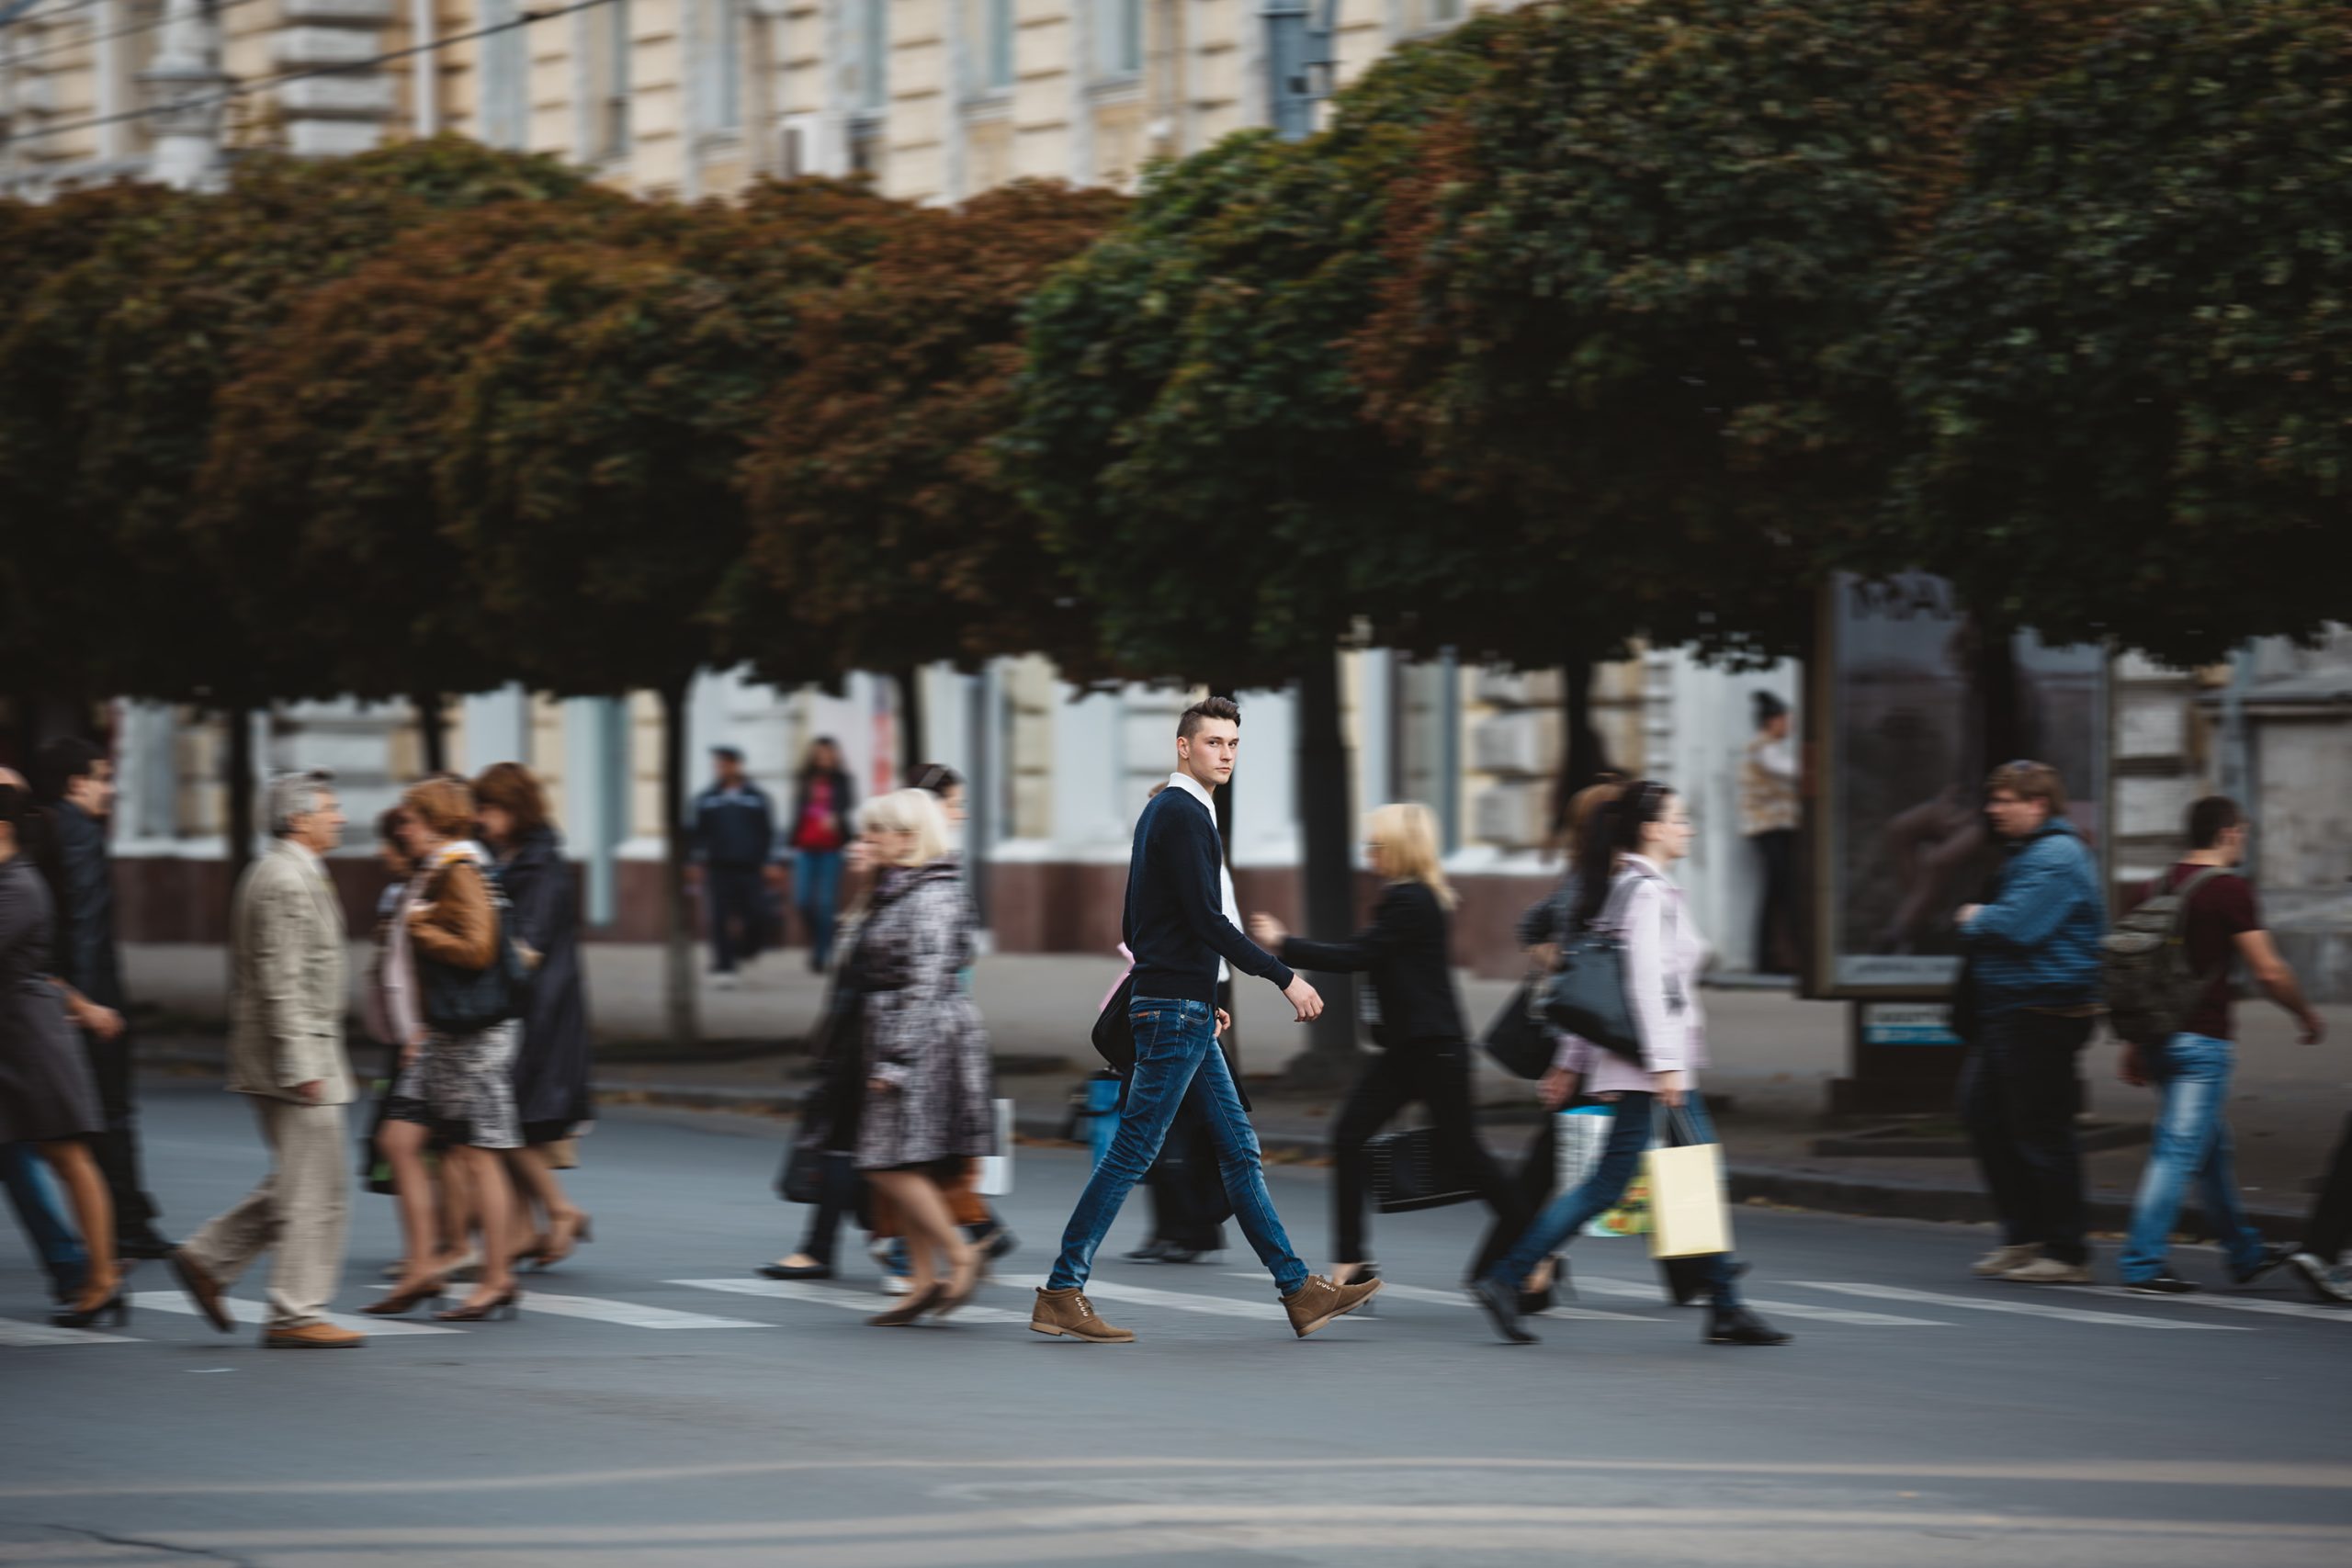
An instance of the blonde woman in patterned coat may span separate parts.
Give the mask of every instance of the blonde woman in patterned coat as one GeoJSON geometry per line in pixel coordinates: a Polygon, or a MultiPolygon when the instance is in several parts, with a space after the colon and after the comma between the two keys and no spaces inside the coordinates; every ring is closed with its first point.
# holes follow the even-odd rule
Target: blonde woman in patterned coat
{"type": "Polygon", "coordinates": [[[865,1080],[856,1156],[857,1168],[903,1216],[911,1264],[910,1291],[902,1304],[870,1320],[876,1326],[901,1326],[933,1312],[943,1315],[967,1301],[979,1280],[979,1260],[955,1221],[944,1189],[962,1176],[965,1161],[994,1153],[989,1051],[979,1017],[957,974],[971,960],[973,917],[937,798],[922,789],[901,789],[869,803],[861,821],[873,844],[878,874],[862,929],[860,956],[865,1080]]]}

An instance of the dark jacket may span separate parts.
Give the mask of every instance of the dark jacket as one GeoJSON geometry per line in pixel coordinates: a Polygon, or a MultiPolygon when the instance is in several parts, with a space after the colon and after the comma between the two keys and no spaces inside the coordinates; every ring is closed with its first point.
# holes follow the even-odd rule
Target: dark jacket
{"type": "Polygon", "coordinates": [[[1430,1043],[1451,1043],[1465,1038],[1450,963],[1448,914],[1433,890],[1419,882],[1396,882],[1386,886],[1367,927],[1348,942],[1317,942],[1294,936],[1283,942],[1282,958],[1295,968],[1326,973],[1369,973],[1380,1021],[1374,1030],[1374,1038],[1388,1048],[1430,1043]]]}
{"type": "Polygon", "coordinates": [[[55,835],[58,864],[64,882],[58,899],[60,929],[55,955],[60,977],[92,1002],[119,1010],[126,1006],[115,940],[111,861],[105,822],[93,818],[70,802],[58,801],[48,808],[55,835]]]}
{"type": "Polygon", "coordinates": [[[577,876],[556,830],[548,827],[526,836],[493,874],[507,901],[514,937],[539,954],[526,1003],[519,1044],[511,1070],[519,1119],[526,1124],[571,1123],[594,1119],[590,1086],[592,1059],[579,942],[580,914],[577,876]]]}
{"type": "Polygon", "coordinates": [[[1580,879],[1572,867],[1549,895],[1529,907],[1522,914],[1514,931],[1521,949],[1561,942],[1575,924],[1575,910],[1580,896],[1580,879]]]}
{"type": "Polygon", "coordinates": [[[1294,976],[1290,968],[1252,942],[1223,916],[1220,843],[1213,817],[1187,790],[1170,786],[1147,803],[1135,830],[1123,919],[1123,938],[1134,958],[1134,997],[1194,1000],[1214,1008],[1220,955],[1236,973],[1261,976],[1286,988],[1294,976]]]}
{"type": "Polygon", "coordinates": [[[2041,831],[2011,845],[1997,894],[1962,931],[1978,1013],[1988,1017],[2017,1009],[2072,1009],[2097,1004],[2100,997],[2099,942],[2106,930],[2105,908],[2094,859],[2071,822],[2055,817],[2041,831]]]}
{"type": "Polygon", "coordinates": [[[727,867],[760,867],[775,859],[775,829],[773,805],[765,792],[747,778],[732,792],[715,783],[695,797],[691,832],[695,859],[710,865],[727,867]]]}
{"type": "Polygon", "coordinates": [[[834,812],[839,823],[839,839],[832,848],[837,850],[845,845],[852,834],[854,816],[854,792],[849,773],[844,769],[820,770],[804,770],[797,776],[791,816],[786,827],[792,849],[800,850],[811,847],[801,842],[802,821],[808,807],[811,781],[819,777],[830,779],[834,812]]]}

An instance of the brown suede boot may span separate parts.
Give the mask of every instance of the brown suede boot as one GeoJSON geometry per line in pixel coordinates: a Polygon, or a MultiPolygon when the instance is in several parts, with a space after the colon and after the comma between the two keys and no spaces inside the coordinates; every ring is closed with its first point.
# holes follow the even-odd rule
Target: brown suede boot
{"type": "Polygon", "coordinates": [[[1095,1342],[1122,1343],[1134,1341],[1134,1332],[1112,1326],[1098,1316],[1080,1287],[1057,1290],[1038,1288],[1031,1325],[1032,1331],[1057,1337],[1069,1337],[1095,1342]]]}
{"type": "Polygon", "coordinates": [[[1340,1286],[1319,1275],[1313,1275],[1295,1292],[1282,1299],[1295,1332],[1300,1338],[1311,1335],[1334,1319],[1356,1309],[1382,1288],[1383,1281],[1375,1278],[1340,1286]]]}

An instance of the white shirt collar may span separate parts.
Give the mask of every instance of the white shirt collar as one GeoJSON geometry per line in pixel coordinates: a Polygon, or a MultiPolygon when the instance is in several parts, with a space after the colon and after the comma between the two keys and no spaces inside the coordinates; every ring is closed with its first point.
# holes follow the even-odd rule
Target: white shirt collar
{"type": "Polygon", "coordinates": [[[1202,785],[1189,773],[1181,770],[1170,774],[1170,786],[1183,790],[1198,801],[1204,809],[1208,810],[1213,820],[1216,815],[1213,798],[1209,791],[1202,785]]]}

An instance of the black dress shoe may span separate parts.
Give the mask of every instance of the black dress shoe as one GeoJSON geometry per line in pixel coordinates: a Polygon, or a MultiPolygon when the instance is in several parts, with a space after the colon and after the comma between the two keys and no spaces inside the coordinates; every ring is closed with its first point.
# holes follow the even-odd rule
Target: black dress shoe
{"type": "Polygon", "coordinates": [[[2200,1288],[2192,1282],[2175,1276],[2167,1271],[2140,1280],[2125,1280],[2121,1288],[2133,1292],[2158,1295],[2177,1295],[2196,1292],[2200,1288]]]}
{"type": "Polygon", "coordinates": [[[1155,1263],[1166,1260],[1170,1250],[1168,1243],[1155,1239],[1123,1256],[1124,1260],[1141,1263],[1155,1263]]]}
{"type": "Polygon", "coordinates": [[[2269,1273],[2286,1265],[2295,1253],[2294,1247],[2282,1244],[2271,1243],[2264,1247],[2261,1258],[2250,1269],[2243,1270],[2233,1268],[2231,1271],[2233,1282],[2242,1286],[2255,1283],[2269,1273]]]}
{"type": "Polygon", "coordinates": [[[831,1265],[818,1263],[797,1265],[775,1262],[761,1266],[756,1272],[766,1278],[782,1280],[830,1280],[835,1275],[831,1265]]]}
{"type": "Polygon", "coordinates": [[[1790,1342],[1792,1335],[1774,1329],[1745,1307],[1723,1308],[1714,1306],[1710,1311],[1705,1342],[1713,1344],[1774,1346],[1790,1342]]]}
{"type": "Polygon", "coordinates": [[[1517,1344],[1537,1343],[1539,1337],[1521,1325],[1518,1306],[1518,1292],[1490,1276],[1475,1281],[1470,1288],[1472,1297],[1487,1313],[1498,1334],[1506,1342],[1517,1344]]]}
{"type": "Polygon", "coordinates": [[[115,1251],[118,1258],[125,1259],[150,1260],[164,1258],[172,1252],[174,1245],[151,1228],[134,1235],[117,1237],[115,1251]]]}

